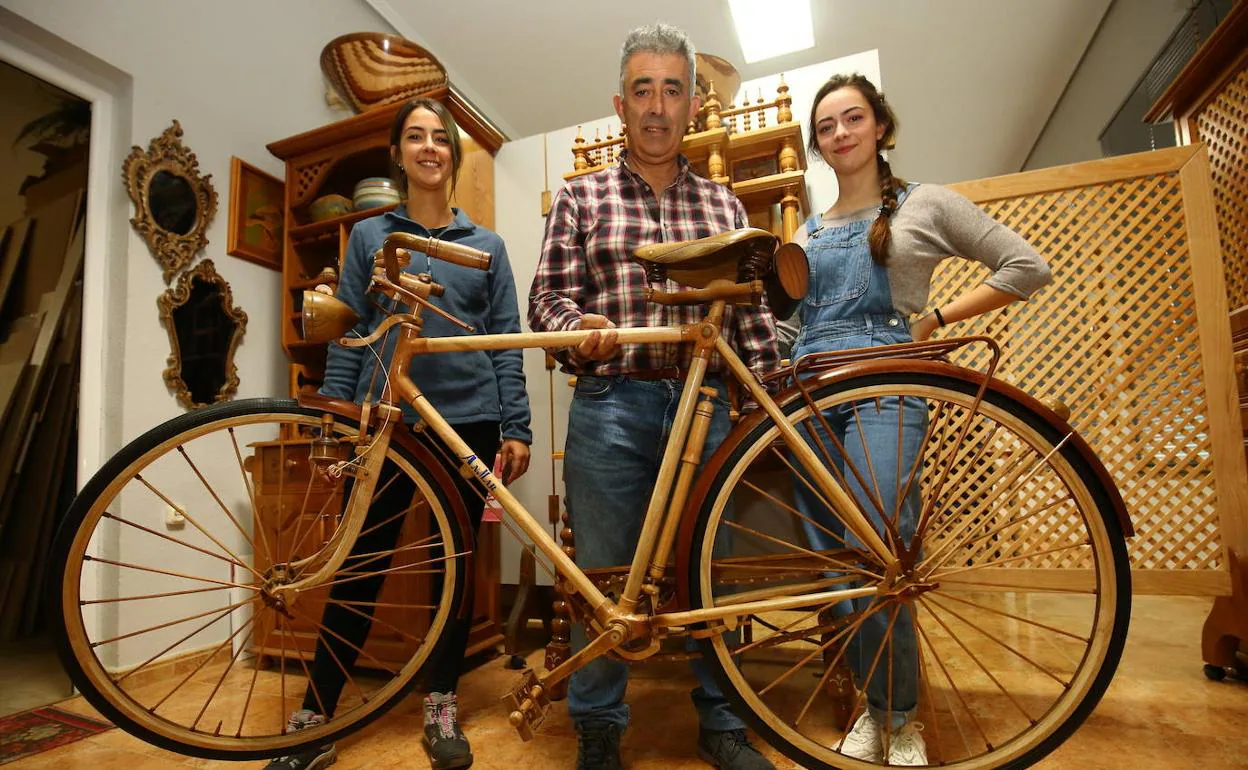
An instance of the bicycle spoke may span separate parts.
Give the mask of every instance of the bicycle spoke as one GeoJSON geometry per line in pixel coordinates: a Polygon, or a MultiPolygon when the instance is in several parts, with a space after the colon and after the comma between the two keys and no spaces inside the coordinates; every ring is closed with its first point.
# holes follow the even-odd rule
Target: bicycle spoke
{"type": "MultiPolygon", "coordinates": [[[[842,442],[831,427],[822,411],[816,409],[811,405],[812,415],[818,422],[828,439],[842,458],[848,461],[848,456],[842,442]]],[[[808,445],[812,443],[824,449],[822,453],[825,461],[825,468],[831,470],[839,466],[834,461],[821,440],[817,431],[807,427],[807,435],[809,436],[808,445]]],[[[880,498],[871,498],[871,489],[856,467],[851,467],[856,480],[870,502],[884,515],[884,507],[880,498]]],[[[838,481],[843,489],[852,495],[851,488],[842,474],[837,473],[838,481]]],[[[855,496],[855,500],[863,510],[865,506],[855,496]]],[[[804,423],[809,423],[809,417],[804,423]]]]}
{"type": "Polygon", "coordinates": [[[368,619],[373,623],[378,623],[405,638],[418,644],[423,643],[423,638],[416,637],[381,619],[350,606],[350,604],[341,602],[332,602],[340,605],[345,609],[361,617],[368,619]]]}
{"type": "Polygon", "coordinates": [[[250,569],[247,565],[225,556],[172,537],[108,512],[104,512],[101,518],[115,521],[138,530],[203,554],[208,556],[245,569],[250,569]]]}
{"type": "MultiPolygon", "coordinates": [[[[89,643],[91,647],[95,648],[138,636],[204,617],[223,610],[220,608],[213,608],[193,615],[163,623],[103,640],[89,643]]],[[[225,611],[232,611],[249,603],[253,600],[249,598],[236,603],[225,608],[225,611]]]]}
{"type": "MultiPolygon", "coordinates": [[[[297,549],[303,542],[302,534],[305,517],[304,513],[307,511],[313,485],[313,475],[310,473],[304,488],[302,501],[299,507],[283,520],[280,520],[277,530],[280,542],[280,534],[288,529],[291,523],[295,523],[295,530],[290,542],[291,546],[287,552],[285,560],[288,564],[295,559],[297,549]]],[[[322,515],[332,496],[328,496],[323,503],[317,518],[322,515]]]]}
{"type": "MultiPolygon", "coordinates": [[[[900,537],[896,529],[892,524],[891,518],[883,501],[883,496],[871,456],[870,443],[867,439],[859,412],[860,402],[853,402],[851,406],[853,418],[862,446],[867,467],[868,475],[871,481],[871,488],[867,489],[861,479],[861,473],[856,473],[868,497],[871,497],[871,491],[874,490],[874,496],[880,516],[880,533],[885,540],[895,546],[900,543],[900,537]]],[[[881,412],[879,402],[877,398],[875,402],[877,415],[881,412]]],[[[846,456],[846,464],[857,466],[846,456]]]]}
{"type": "Polygon", "coordinates": [[[220,548],[235,563],[246,568],[262,581],[264,577],[253,568],[249,566],[227,546],[201,526],[196,519],[190,512],[179,506],[140,475],[136,475],[135,479],[141,483],[167,505],[175,510],[189,523],[197,530],[220,548]]]}
{"type": "MultiPolygon", "coordinates": [[[[157,598],[163,598],[223,590],[232,586],[223,585],[210,587],[168,592],[153,594],[102,599],[82,600],[78,601],[80,606],[145,600],[157,598]]],[[[259,588],[255,585],[247,585],[246,588],[259,588]]]]}
{"type": "MultiPolygon", "coordinates": [[[[331,636],[358,654],[363,656],[377,665],[379,669],[384,670],[392,676],[398,676],[397,672],[376,658],[361,647],[354,644],[320,622],[311,620],[306,614],[299,617],[317,630],[318,638],[323,632],[331,636]]],[[[332,647],[326,644],[325,649],[332,653],[332,647]]],[[[342,668],[342,664],[338,663],[339,667],[342,668]]],[[[347,673],[344,667],[343,674],[347,673]]],[[[336,663],[338,658],[334,655],[336,663]]],[[[292,614],[295,612],[292,607],[292,614]]]]}
{"type": "MultiPolygon", "coordinates": [[[[936,650],[922,625],[917,623],[921,636],[925,641],[937,665],[941,670],[952,691],[980,735],[985,745],[992,751],[993,746],[976,717],[967,704],[965,699],[936,650]]],[[[968,756],[972,753],[969,745],[966,741],[965,734],[963,734],[963,742],[966,747],[968,756]]],[[[954,718],[956,723],[960,725],[955,714],[954,718]]]]}
{"type": "MultiPolygon", "coordinates": [[[[1049,454],[1038,460],[1025,476],[1017,481],[1011,480],[1010,484],[1014,485],[1012,489],[998,490],[992,497],[985,501],[983,507],[987,507],[1004,495],[1015,491],[1038,472],[1041,468],[1046,466],[1052,455],[1059,451],[1072,434],[1068,434],[1051,450],[1049,454]]],[[[935,553],[924,560],[917,569],[922,570],[926,564],[930,563],[945,551],[946,551],[951,542],[943,546],[935,553]]],[[[973,517],[959,530],[959,534],[975,524],[973,517]]]]}
{"type": "Polygon", "coordinates": [[[729,520],[722,522],[735,530],[747,533],[765,541],[770,542],[793,551],[817,558],[841,571],[848,571],[863,575],[881,581],[882,576],[857,567],[836,561],[819,553],[782,540],[729,520]]]}
{"type": "Polygon", "coordinates": [[[213,650],[209,655],[203,657],[197,666],[190,672],[163,698],[148,710],[153,714],[179,689],[194,677],[209,661],[213,660],[220,651],[233,642],[237,635],[251,623],[250,618],[218,645],[213,650]]]}
{"type": "MultiPolygon", "coordinates": [[[[237,439],[234,427],[229,427],[228,433],[235,454],[236,462],[254,514],[258,509],[256,502],[254,486],[245,467],[245,463],[237,439]]],[[[270,547],[263,527],[254,527],[259,536],[265,557],[268,563],[274,563],[274,553],[270,547]]]]}
{"type": "Polygon", "coordinates": [[[113,566],[164,575],[213,584],[224,587],[249,588],[254,588],[254,586],[235,582],[203,577],[198,577],[176,572],[98,557],[85,555],[81,558],[85,562],[96,562],[113,566]]]}
{"type": "MultiPolygon", "coordinates": [[[[281,675],[282,696],[281,701],[283,710],[288,712],[286,708],[285,639],[288,633],[297,653],[300,648],[292,626],[283,615],[278,614],[277,618],[280,629],[283,649],[281,675]]],[[[294,655],[299,662],[307,684],[307,688],[311,689],[314,699],[318,706],[318,713],[324,715],[329,713],[316,685],[315,680],[308,669],[306,660],[302,654],[294,655]]],[[[342,671],[349,681],[353,682],[349,675],[339,662],[331,647],[326,644],[324,648],[342,671]]],[[[278,715],[283,724],[282,731],[284,735],[288,730],[284,712],[278,715]]],[[[319,649],[324,639],[317,631],[317,643],[313,649],[319,649]]]]}
{"type": "MultiPolygon", "coordinates": [[[[344,561],[343,568],[348,568],[348,563],[361,559],[370,558],[365,564],[374,562],[373,557],[380,557],[391,556],[396,554],[422,550],[430,550],[434,548],[441,547],[440,543],[436,544],[412,544],[391,549],[361,554],[351,554],[344,561]]],[[[348,569],[355,569],[363,564],[357,565],[352,563],[348,569]]]]}
{"type": "MultiPolygon", "coordinates": [[[[1043,666],[1013,646],[968,620],[956,611],[925,597],[925,605],[934,605],[962,621],[962,622],[1032,666],[1039,671],[1052,679],[1064,688],[1069,687],[1069,681],[1063,679],[1047,668],[1043,666]]],[[[937,621],[948,630],[947,626],[937,615],[932,607],[928,606],[928,610],[937,621]]],[[[953,636],[952,631],[948,631],[953,636]]]]}
{"type": "MultiPolygon", "coordinates": [[[[999,534],[1008,528],[1032,519],[1058,505],[1072,499],[1068,496],[1043,506],[1040,508],[1013,518],[972,539],[967,539],[957,545],[946,559],[936,566],[941,566],[957,553],[963,551],[971,546],[989,539],[999,534]]],[[[975,557],[979,555],[979,551],[975,551],[965,558],[969,561],[973,561],[975,557]]],[[[968,538],[975,533],[971,531],[966,533],[968,538]]],[[[991,523],[990,519],[982,523],[991,523]]]]}
{"type": "Polygon", "coordinates": [[[210,484],[186,450],[185,446],[179,445],[177,450],[206,489],[240,534],[251,548],[253,553],[258,550],[251,536],[242,526],[230,509],[221,498],[214,486],[210,484]]]}
{"type": "MultiPolygon", "coordinates": [[[[296,541],[293,537],[290,552],[291,560],[296,559],[297,555],[302,548],[308,537],[316,531],[316,525],[309,526],[306,531],[302,530],[304,520],[317,521],[324,521],[327,516],[327,511],[331,502],[335,500],[334,496],[327,494],[316,514],[310,517],[299,516],[299,524],[296,529],[296,536],[302,531],[302,535],[296,541]]],[[[307,558],[312,559],[319,555],[325,544],[322,544],[322,548],[307,558]]]]}
{"type": "Polygon", "coordinates": [[[828,536],[838,541],[848,549],[852,548],[844,538],[799,511],[755,484],[747,480],[743,480],[743,486],[755,492],[766,499],[774,503],[782,509],[796,517],[802,521],[807,522],[828,536]]]}
{"type": "MultiPolygon", "coordinates": [[[[840,634],[836,635],[845,639],[830,663],[826,663],[824,672],[804,704],[794,722],[794,727],[798,726],[805,717],[818,694],[825,691],[826,685],[832,673],[843,659],[854,634],[858,633],[861,626],[867,617],[883,608],[882,604],[877,605],[877,597],[873,597],[870,604],[863,610],[858,619],[845,629],[848,635],[840,634]]],[[[820,647],[820,651],[826,653],[827,648],[836,641],[835,637],[820,647]]],[[[849,732],[847,727],[843,732],[849,732]]]]}
{"type": "MultiPolygon", "coordinates": [[[[247,693],[239,718],[238,727],[234,735],[237,738],[241,737],[242,731],[250,705],[252,697],[258,677],[260,669],[260,665],[253,665],[253,672],[250,681],[247,693]]],[[[262,650],[267,649],[269,639],[273,631],[273,627],[268,627],[259,647],[262,650]]]]}
{"type": "Polygon", "coordinates": [[[1020,615],[1008,612],[956,596],[950,593],[945,593],[944,598],[954,601],[1019,622],[1043,629],[1067,637],[1085,644],[1090,642],[1091,638],[1078,635],[1034,620],[1020,615]]]}
{"type": "MultiPolygon", "coordinates": [[[[914,631],[919,668],[920,683],[924,694],[920,702],[926,702],[931,716],[930,723],[932,727],[936,747],[943,753],[943,743],[940,737],[939,721],[936,709],[936,702],[932,694],[926,658],[924,654],[924,647],[921,643],[918,628],[918,607],[914,606],[912,610],[910,619],[914,631]]],[[[947,705],[949,696],[945,692],[947,705]]]]}
{"type": "MultiPolygon", "coordinates": [[[[772,449],[793,475],[815,498],[825,511],[836,515],[831,504],[803,473],[786,458],[773,448],[772,449]]],[[[865,560],[874,557],[864,550],[850,545],[843,537],[820,527],[846,548],[861,554],[865,560]]],[[[809,519],[801,513],[797,514],[804,519],[809,519]]]]}
{"type": "MultiPolygon", "coordinates": [[[[934,602],[928,602],[923,598],[919,598],[932,617],[941,627],[1007,699],[1013,704],[1029,723],[1034,724],[1036,721],[1006,689],[995,675],[988,669],[979,656],[975,655],[961,638],[933,609],[934,602]]],[[[1038,667],[1035,663],[985,632],[962,618],[957,613],[951,612],[954,616],[988,636],[1038,667]]],[[[1051,672],[1045,671],[1048,675],[1053,676],[1051,672]]],[[[942,605],[934,605],[946,609],[942,605]]]]}
{"type": "Polygon", "coordinates": [[[797,663],[787,669],[769,684],[757,691],[759,696],[763,696],[773,688],[782,683],[816,657],[841,638],[849,638],[857,631],[864,619],[872,613],[864,612],[863,616],[855,623],[847,627],[837,634],[800,659],[797,663]]]}
{"type": "Polygon", "coordinates": [[[939,579],[944,579],[952,575],[989,568],[1003,564],[1036,558],[1041,556],[1064,552],[1077,548],[1089,547],[1092,543],[1085,541],[1065,545],[1033,552],[1017,556],[1000,559],[935,574],[933,570],[924,575],[924,580],[939,579]]]}
{"type": "Polygon", "coordinates": [[[314,586],[310,590],[325,588],[383,575],[397,574],[420,575],[443,574],[445,570],[414,570],[409,568],[446,561],[468,555],[471,552],[463,552],[449,556],[441,557],[410,565],[406,565],[365,573],[344,572],[336,573],[340,575],[348,575],[346,579],[336,579],[314,586]]]}
{"type": "Polygon", "coordinates": [[[119,684],[129,677],[145,668],[153,662],[175,648],[230,614],[234,610],[229,608],[221,612],[217,616],[150,657],[137,666],[128,670],[113,682],[119,684]]]}
{"type": "MultiPolygon", "coordinates": [[[[190,725],[190,730],[195,730],[198,724],[214,698],[240,655],[246,649],[247,641],[252,639],[254,628],[247,635],[234,653],[194,721],[190,725]]],[[[240,631],[252,623],[254,616],[243,623],[240,627],[240,631]]],[[[217,733],[220,732],[220,722],[217,727],[217,733]]]]}

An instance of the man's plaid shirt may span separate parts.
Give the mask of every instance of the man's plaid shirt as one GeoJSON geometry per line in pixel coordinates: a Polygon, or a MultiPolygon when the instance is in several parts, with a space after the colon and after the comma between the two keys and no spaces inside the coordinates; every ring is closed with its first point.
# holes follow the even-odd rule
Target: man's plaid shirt
{"type": "MultiPolygon", "coordinates": [[[[644,268],[631,258],[636,249],[647,244],[699,239],[748,225],[743,205],[727,188],[696,175],[683,155],[678,157],[680,168],[675,180],[657,199],[641,176],[627,168],[625,150],[618,165],[570,180],[555,196],[547,220],[542,254],[529,296],[528,322],[533,331],[562,331],[575,329],[582,314],[601,314],[620,327],[652,327],[698,322],[706,315],[703,306],[666,307],[645,301],[647,282],[644,268]]],[[[766,308],[739,306],[726,308],[722,335],[757,375],[772,371],[779,361],[774,317],[766,308]]],[[[627,345],[609,361],[586,361],[567,350],[557,353],[567,372],[607,376],[687,365],[691,346],[627,345]]],[[[709,372],[722,371],[722,362],[717,355],[710,360],[709,372]]],[[[689,288],[669,279],[662,288],[668,291],[689,288]]]]}

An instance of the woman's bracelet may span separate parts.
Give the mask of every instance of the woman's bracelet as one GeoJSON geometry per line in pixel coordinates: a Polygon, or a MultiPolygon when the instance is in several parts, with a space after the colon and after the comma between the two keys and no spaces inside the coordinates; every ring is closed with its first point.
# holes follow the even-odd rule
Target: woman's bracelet
{"type": "Polygon", "coordinates": [[[939,308],[934,308],[933,313],[940,327],[946,327],[946,322],[939,308]]]}

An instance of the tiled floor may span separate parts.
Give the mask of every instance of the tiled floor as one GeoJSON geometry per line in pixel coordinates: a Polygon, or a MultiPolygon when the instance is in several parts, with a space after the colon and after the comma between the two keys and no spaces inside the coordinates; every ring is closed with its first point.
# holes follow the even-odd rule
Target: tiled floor
{"type": "Polygon", "coordinates": [[[30,709],[62,700],[72,693],[71,685],[47,639],[36,638],[0,645],[0,716],[30,709]]]}
{"type": "MultiPolygon", "coordinates": [[[[1210,603],[1200,598],[1136,598],[1130,635],[1121,667],[1104,700],[1078,733],[1039,766],[1052,769],[1211,770],[1248,767],[1248,683],[1208,682],[1201,673],[1200,628],[1210,603]]],[[[535,741],[523,744],[506,722],[506,710],[499,699],[516,675],[503,666],[505,658],[496,658],[469,673],[460,684],[464,724],[477,756],[476,768],[506,770],[574,767],[576,741],[563,705],[556,703],[535,741]]],[[[628,698],[633,710],[633,726],[624,739],[624,758],[629,768],[704,768],[692,751],[696,722],[686,694],[690,683],[680,665],[652,664],[637,668],[628,698]]],[[[187,767],[261,767],[262,762],[239,765],[181,757],[147,745],[119,731],[110,732],[5,766],[5,770],[60,770],[77,767],[126,770],[187,767]]],[[[339,768],[429,767],[419,741],[420,711],[418,699],[410,698],[376,724],[340,744],[339,768]]],[[[75,698],[66,705],[92,715],[91,708],[75,698]]],[[[796,767],[772,752],[778,768],[796,767]]],[[[540,664],[540,652],[533,653],[529,662],[540,664]]]]}

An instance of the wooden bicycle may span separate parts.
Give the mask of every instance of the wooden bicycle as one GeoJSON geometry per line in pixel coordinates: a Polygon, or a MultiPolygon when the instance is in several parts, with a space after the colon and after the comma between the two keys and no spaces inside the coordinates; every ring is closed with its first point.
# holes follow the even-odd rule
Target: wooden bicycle
{"type": "MultiPolygon", "coordinates": [[[[840,752],[841,737],[866,706],[865,683],[882,676],[894,692],[893,640],[907,623],[917,644],[917,707],[932,763],[959,768],[1022,767],[1044,757],[1074,731],[1103,695],[1121,655],[1131,606],[1125,540],[1132,527],[1116,487],[1088,446],[1055,411],[993,376],[996,347],[988,338],[956,339],[808,357],[760,382],[720,336],[726,306],[759,303],[768,286],[801,296],[805,263],[763,231],[745,230],[697,241],[648,247],[637,254],[654,279],[669,277],[689,289],[649,292],[651,302],[707,305],[702,322],[676,327],[619,329],[619,343],[683,345],[691,352],[681,400],[632,564],[609,594],[583,572],[422,395],[407,375],[414,356],[447,351],[566,347],[585,341],[589,331],[423,338],[422,315],[442,288],[429,277],[400,270],[404,249],[466,267],[487,268],[488,254],[400,233],[379,254],[371,288],[394,312],[372,333],[339,344],[393,350],[379,401],[362,406],[323,398],[242,400],[188,413],[151,430],[121,450],[84,486],[54,548],[64,578],[54,589],[64,662],[85,697],[117,725],[156,745],[195,756],[240,760],[284,754],[340,738],[379,716],[409,689],[462,605],[472,572],[473,536],[439,452],[492,493],[562,586],[591,641],[552,671],[526,671],[508,697],[512,724],[528,739],[542,722],[553,687],[599,655],[635,661],[654,655],[667,637],[692,635],[738,713],[771,745],[804,767],[868,767],[840,752]],[[373,619],[368,642],[351,647],[359,666],[332,659],[348,680],[334,717],[324,725],[288,732],[286,720],[309,686],[309,654],[297,639],[343,640],[320,616],[328,604],[373,619]],[[880,489],[872,457],[895,449],[868,445],[864,462],[850,462],[844,451],[862,417],[893,399],[923,413],[920,450],[891,489],[880,489]],[[714,406],[705,380],[711,359],[741,386],[748,407],[706,465],[698,465],[714,406]],[[278,447],[276,465],[293,488],[274,510],[256,510],[254,447],[278,447]],[[388,584],[375,601],[339,601],[333,586],[396,574],[427,576],[421,591],[396,594],[388,584]],[[851,658],[860,674],[850,713],[830,707],[832,678],[851,658]],[[410,504],[381,522],[369,503],[399,480],[415,489],[410,504]],[[975,344],[991,347],[994,361],[981,373],[950,364],[949,354],[975,344]],[[897,501],[916,493],[921,503],[913,534],[898,526],[897,501]],[[874,650],[857,642],[860,627],[885,617],[885,637],[874,650]],[[374,652],[383,644],[405,645],[406,663],[387,665],[374,652]],[[796,494],[819,502],[819,521],[803,513],[796,494]],[[812,527],[834,539],[835,548],[811,547],[812,527]],[[420,416],[413,430],[401,421],[400,403],[420,416]],[[250,652],[281,647],[267,667],[250,652]],[[162,526],[169,515],[187,522],[179,531],[162,526]],[[360,546],[385,530],[385,545],[360,546]]],[[[344,302],[310,291],[302,305],[305,337],[323,341],[345,335],[358,319],[344,302]]]]}

